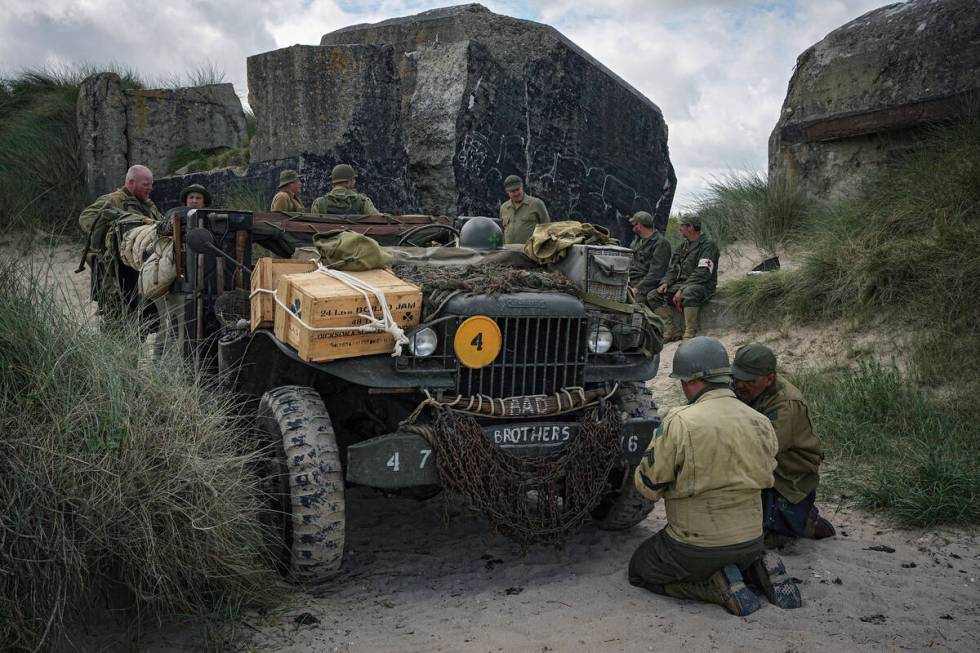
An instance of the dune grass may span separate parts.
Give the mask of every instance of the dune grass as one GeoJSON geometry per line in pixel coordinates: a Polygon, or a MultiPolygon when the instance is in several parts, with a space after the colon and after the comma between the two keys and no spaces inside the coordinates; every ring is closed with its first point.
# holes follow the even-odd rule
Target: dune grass
{"type": "MultiPolygon", "coordinates": [[[[92,198],[85,197],[76,122],[76,107],[79,88],[85,77],[100,72],[117,72],[126,88],[172,88],[220,83],[224,81],[224,72],[211,63],[206,62],[179,74],[160,79],[147,80],[124,68],[107,69],[84,66],[27,70],[0,80],[0,230],[38,231],[76,234],[75,219],[92,198]]],[[[191,162],[197,170],[248,164],[248,147],[209,154],[184,153],[184,160],[176,162],[173,169],[191,162]]],[[[248,113],[249,138],[254,132],[255,117],[248,113]]]]}
{"type": "Polygon", "coordinates": [[[777,249],[791,239],[806,220],[808,209],[806,201],[793,184],[782,178],[769,180],[763,175],[749,173],[741,174],[735,173],[726,178],[714,180],[698,200],[693,212],[701,217],[704,231],[722,248],[736,241],[751,242],[767,255],[774,255],[777,249]]]}
{"type": "Polygon", "coordinates": [[[103,334],[53,289],[49,272],[14,262],[0,262],[0,595],[0,639],[5,650],[49,648],[57,644],[66,625],[85,621],[90,606],[112,605],[130,612],[133,624],[180,615],[204,620],[225,618],[239,606],[268,599],[279,581],[266,551],[266,535],[257,518],[263,499],[246,430],[236,425],[233,401],[216,389],[203,386],[177,359],[153,364],[140,359],[141,345],[134,329],[103,334]]]}
{"type": "Polygon", "coordinates": [[[980,435],[972,415],[931,397],[897,368],[863,360],[854,368],[829,372],[803,371],[794,375],[794,380],[808,398],[827,458],[834,462],[824,474],[823,485],[832,493],[853,497],[861,507],[885,513],[905,526],[928,527],[943,524],[980,524],[980,458],[976,453],[980,445],[980,435]]]}

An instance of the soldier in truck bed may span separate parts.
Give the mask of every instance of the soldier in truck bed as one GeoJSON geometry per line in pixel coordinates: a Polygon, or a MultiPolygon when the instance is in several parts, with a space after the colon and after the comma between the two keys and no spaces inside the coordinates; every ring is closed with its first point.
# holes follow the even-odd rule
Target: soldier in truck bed
{"type": "Polygon", "coordinates": [[[279,186],[279,190],[274,197],[270,207],[270,211],[277,212],[303,212],[305,208],[299,197],[302,182],[297,172],[293,170],[284,170],[280,173],[279,186]]]}
{"type": "Polygon", "coordinates": [[[537,225],[550,223],[550,217],[547,209],[543,201],[525,193],[522,179],[516,175],[509,175],[504,182],[504,187],[509,199],[501,204],[499,211],[500,220],[503,228],[505,244],[524,244],[532,235],[537,225]]]}

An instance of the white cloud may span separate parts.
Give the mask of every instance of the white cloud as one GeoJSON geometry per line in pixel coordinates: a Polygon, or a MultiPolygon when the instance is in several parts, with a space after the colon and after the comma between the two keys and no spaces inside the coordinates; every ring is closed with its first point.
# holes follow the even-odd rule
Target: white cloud
{"type": "MultiPolygon", "coordinates": [[[[492,0],[485,3],[495,11],[551,24],[660,106],[669,125],[671,155],[679,180],[675,207],[682,208],[713,178],[735,170],[764,171],[768,136],[775,123],[797,55],[838,26],[886,2],[882,0],[850,0],[739,2],[728,0],[548,0],[492,0]]],[[[166,78],[209,62],[224,70],[241,97],[246,96],[245,63],[246,56],[297,43],[316,44],[324,33],[352,24],[406,15],[443,4],[426,0],[385,0],[357,3],[334,0],[251,0],[175,0],[155,4],[105,0],[44,0],[32,3],[15,0],[0,0],[0,71],[9,72],[35,66],[116,63],[154,79],[166,78]]]]}

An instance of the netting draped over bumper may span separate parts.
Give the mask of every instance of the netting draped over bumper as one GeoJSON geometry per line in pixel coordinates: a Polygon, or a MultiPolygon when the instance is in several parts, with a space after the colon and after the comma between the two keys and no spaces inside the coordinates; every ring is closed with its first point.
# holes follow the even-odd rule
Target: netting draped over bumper
{"type": "Polygon", "coordinates": [[[570,533],[589,519],[593,510],[607,491],[610,472],[621,457],[619,439],[623,423],[620,411],[610,402],[603,401],[583,411],[577,436],[556,453],[535,457],[521,457],[500,448],[484,436],[479,424],[472,416],[441,405],[429,405],[435,419],[429,424],[416,424],[406,427],[423,434],[434,448],[443,486],[464,496],[473,508],[482,512],[495,530],[525,547],[534,543],[561,544],[570,533]]]}

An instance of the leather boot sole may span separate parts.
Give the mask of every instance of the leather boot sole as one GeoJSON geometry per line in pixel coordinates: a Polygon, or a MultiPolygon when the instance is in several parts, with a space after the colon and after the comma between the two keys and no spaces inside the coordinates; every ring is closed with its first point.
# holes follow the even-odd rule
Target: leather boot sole
{"type": "Polygon", "coordinates": [[[784,564],[778,555],[767,552],[747,568],[746,573],[747,580],[761,590],[769,602],[783,609],[794,609],[802,606],[802,597],[798,587],[788,577],[784,564]]]}
{"type": "Polygon", "coordinates": [[[731,613],[740,616],[748,615],[760,609],[762,605],[755,593],[747,587],[737,565],[727,565],[715,573],[709,579],[720,593],[723,599],[722,605],[731,613]]]}

